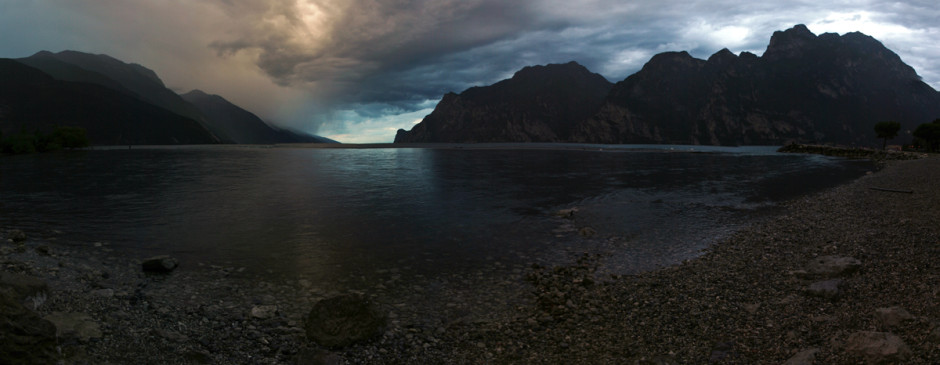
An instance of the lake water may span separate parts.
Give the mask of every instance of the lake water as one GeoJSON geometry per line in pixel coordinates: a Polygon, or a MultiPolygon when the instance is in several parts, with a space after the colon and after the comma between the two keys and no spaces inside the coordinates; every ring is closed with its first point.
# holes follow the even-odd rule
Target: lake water
{"type": "Polygon", "coordinates": [[[112,249],[139,257],[164,253],[178,257],[186,269],[200,264],[241,267],[250,273],[328,281],[405,269],[424,275],[470,272],[495,264],[509,268],[532,263],[563,264],[581,252],[602,252],[611,271],[632,272],[685,259],[784,200],[848,181],[871,169],[871,163],[810,155],[777,154],[774,147],[736,147],[543,145],[474,145],[439,148],[260,148],[237,146],[120,149],[1,157],[0,165],[0,228],[20,228],[36,236],[60,230],[60,240],[79,245],[105,241],[112,249]],[[575,220],[554,217],[553,211],[576,207],[575,220]],[[586,226],[597,233],[587,237],[577,233],[586,226]]]}

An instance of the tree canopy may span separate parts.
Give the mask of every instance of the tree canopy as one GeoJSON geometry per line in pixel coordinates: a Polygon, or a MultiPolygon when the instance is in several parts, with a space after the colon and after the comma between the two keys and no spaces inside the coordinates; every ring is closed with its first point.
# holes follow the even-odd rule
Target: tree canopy
{"type": "Polygon", "coordinates": [[[877,134],[878,138],[882,138],[884,140],[883,145],[884,150],[888,139],[892,139],[897,136],[899,131],[901,127],[900,123],[893,121],[883,121],[875,124],[874,129],[877,134]]]}
{"type": "Polygon", "coordinates": [[[936,119],[931,123],[920,124],[913,133],[915,140],[915,145],[929,150],[930,151],[937,151],[940,146],[940,119],[936,119]]]}

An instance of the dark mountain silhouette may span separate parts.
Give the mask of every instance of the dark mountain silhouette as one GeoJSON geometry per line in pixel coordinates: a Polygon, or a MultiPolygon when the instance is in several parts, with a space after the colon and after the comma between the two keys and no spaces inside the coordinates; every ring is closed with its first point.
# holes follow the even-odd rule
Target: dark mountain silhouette
{"type": "MultiPolygon", "coordinates": [[[[921,81],[914,70],[874,38],[859,33],[814,35],[804,26],[799,25],[782,32],[775,32],[765,53],[761,58],[747,52],[737,56],[726,50],[719,51],[707,60],[694,59],[685,52],[660,54],[652,58],[640,71],[614,86],[605,104],[595,116],[580,123],[571,141],[601,143],[679,143],[736,145],[741,144],[779,144],[789,140],[867,145],[877,142],[872,128],[877,121],[892,120],[901,122],[904,131],[940,116],[940,94],[921,81]]],[[[905,132],[901,139],[911,139],[905,132]]]]}
{"type": "MultiPolygon", "coordinates": [[[[736,55],[725,49],[704,60],[694,58],[686,52],[669,52],[656,55],[638,72],[613,86],[605,99],[590,116],[576,121],[556,135],[561,141],[595,143],[664,143],[729,145],[752,144],[780,144],[790,140],[867,145],[877,142],[872,126],[878,121],[893,120],[902,123],[901,141],[911,140],[907,131],[940,116],[940,93],[921,81],[914,70],[877,40],[860,33],[815,35],[801,24],[787,30],[775,32],[765,53],[760,57],[746,52],[736,55]]],[[[466,106],[455,102],[455,95],[451,94],[443,99],[433,113],[410,132],[399,132],[399,136],[409,136],[430,120],[441,128],[460,125],[465,134],[482,134],[473,141],[529,141],[507,132],[543,126],[529,118],[518,118],[513,115],[493,115],[459,123],[460,116],[486,108],[477,104],[466,106]]],[[[477,100],[488,100],[491,109],[495,100],[513,105],[501,106],[502,110],[523,110],[522,98],[506,101],[493,92],[491,99],[477,96],[477,100]]],[[[424,139],[401,139],[410,142],[453,142],[423,131],[424,139]]],[[[476,92],[490,92],[492,86],[476,92]]]]}
{"type": "Polygon", "coordinates": [[[211,124],[237,143],[246,144],[299,143],[337,143],[329,139],[286,130],[271,126],[252,113],[235,105],[218,95],[210,95],[200,90],[194,90],[188,93],[181,95],[183,99],[195,106],[206,116],[211,124]]]}
{"type": "Polygon", "coordinates": [[[214,99],[194,97],[199,100],[207,100],[204,105],[198,106],[167,88],[155,72],[143,66],[124,62],[106,55],[98,55],[74,51],[65,51],[57,53],[42,51],[26,58],[18,59],[22,63],[38,68],[58,80],[89,83],[99,85],[122,93],[171,112],[196,121],[223,143],[301,143],[336,142],[325,138],[281,129],[268,125],[252,114],[222,99],[225,103],[217,103],[214,99]]]}
{"type": "Polygon", "coordinates": [[[233,142],[232,139],[210,124],[206,117],[196,107],[185,101],[176,93],[169,89],[165,85],[155,72],[139,64],[127,63],[104,54],[92,54],[68,50],[57,53],[43,51],[21,60],[25,63],[30,64],[57,78],[62,75],[62,80],[91,82],[120,91],[127,92],[141,100],[183,116],[197,121],[218,137],[221,142],[233,142]],[[51,65],[48,59],[53,59],[79,68],[89,72],[81,75],[73,69],[65,75],[57,70],[61,67],[54,69],[46,68],[51,65]],[[91,77],[88,73],[105,76],[104,80],[91,77]],[[115,89],[114,83],[120,86],[115,89]]]}
{"type": "Polygon", "coordinates": [[[527,67],[519,71],[511,78],[486,87],[473,87],[459,94],[450,93],[444,96],[433,112],[410,131],[399,130],[394,141],[399,143],[410,142],[555,142],[568,140],[571,128],[575,123],[592,115],[603,102],[612,84],[601,76],[574,62],[527,67]]]}
{"type": "Polygon", "coordinates": [[[49,131],[56,125],[85,127],[92,143],[101,145],[156,144],[197,144],[216,143],[217,139],[195,120],[181,116],[128,95],[97,84],[56,80],[51,76],[37,69],[11,59],[0,59],[0,131],[7,135],[19,132],[49,131]]]}

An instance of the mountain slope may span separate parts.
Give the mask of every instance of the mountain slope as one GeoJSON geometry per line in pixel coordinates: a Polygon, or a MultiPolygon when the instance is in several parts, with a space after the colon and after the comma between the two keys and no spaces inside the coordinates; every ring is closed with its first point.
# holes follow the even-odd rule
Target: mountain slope
{"type": "Polygon", "coordinates": [[[56,125],[85,127],[92,143],[99,145],[163,144],[199,144],[216,143],[217,139],[197,122],[148,103],[126,94],[92,83],[61,81],[37,69],[10,59],[0,59],[0,131],[7,135],[23,130],[30,132],[36,130],[49,131],[56,125]]]}
{"type": "Polygon", "coordinates": [[[598,74],[594,74],[575,62],[565,64],[527,67],[519,71],[511,78],[489,86],[471,88],[459,94],[450,93],[444,96],[433,112],[409,131],[399,130],[395,139],[395,143],[418,142],[552,142],[568,140],[572,125],[593,114],[602,103],[612,84],[598,74]]]}
{"type": "Polygon", "coordinates": [[[334,141],[324,138],[272,127],[254,114],[235,105],[218,95],[210,95],[200,90],[194,90],[181,96],[182,98],[196,107],[208,118],[209,123],[226,135],[236,143],[247,144],[300,143],[336,143],[334,141]]]}
{"type": "Polygon", "coordinates": [[[747,52],[737,56],[726,50],[720,51],[706,61],[692,58],[686,52],[655,55],[640,71],[615,85],[598,113],[576,126],[571,141],[598,143],[677,143],[734,145],[743,144],[779,144],[789,140],[867,145],[876,142],[872,127],[877,121],[894,120],[902,123],[902,132],[940,116],[940,94],[921,81],[914,70],[874,38],[859,33],[814,35],[804,26],[798,25],[788,30],[774,34],[764,55],[759,57],[747,52]]]}
{"type": "Polygon", "coordinates": [[[70,50],[56,53],[41,51],[20,61],[38,68],[58,79],[69,81],[81,81],[93,83],[119,91],[126,92],[141,100],[183,116],[197,121],[218,137],[221,142],[233,142],[230,138],[221,131],[214,128],[196,107],[185,101],[177,94],[169,89],[165,85],[155,72],[139,64],[127,63],[104,54],[92,54],[70,50]],[[87,72],[81,74],[73,68],[67,73],[61,72],[62,63],[76,67],[87,72]],[[59,61],[58,65],[49,60],[59,61]],[[99,75],[104,77],[93,77],[99,75]]]}

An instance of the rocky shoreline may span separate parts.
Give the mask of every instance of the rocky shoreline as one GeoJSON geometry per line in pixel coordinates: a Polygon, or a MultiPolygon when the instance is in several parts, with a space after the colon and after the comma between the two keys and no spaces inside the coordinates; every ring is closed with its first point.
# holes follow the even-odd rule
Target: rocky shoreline
{"type": "Polygon", "coordinates": [[[870,159],[876,162],[892,161],[897,160],[909,160],[922,158],[926,156],[925,154],[912,152],[873,149],[869,148],[845,147],[791,143],[779,148],[777,152],[788,153],[797,153],[816,154],[828,156],[843,157],[855,159],[870,159]]]}
{"type": "MultiPolygon", "coordinates": [[[[940,191],[940,157],[888,162],[884,169],[849,184],[784,204],[777,215],[749,226],[707,250],[703,255],[674,266],[635,275],[612,276],[596,270],[605,257],[588,253],[566,266],[510,268],[466,281],[454,278],[446,291],[429,290],[440,278],[414,285],[413,293],[392,295],[381,292],[352,293],[373,303],[386,318],[382,334],[342,347],[324,347],[309,339],[305,327],[310,310],[323,300],[345,294],[322,289],[310,282],[264,280],[240,273],[237,268],[211,266],[160,273],[144,272],[141,259],[123,257],[103,243],[76,245],[52,232],[0,231],[0,303],[14,320],[6,321],[0,353],[4,363],[216,363],[220,364],[465,363],[642,363],[839,364],[888,362],[921,364],[940,363],[940,309],[935,301],[940,293],[940,244],[940,191]],[[402,299],[403,295],[426,298],[425,307],[402,299]],[[874,188],[913,192],[899,194],[874,188]]],[[[563,218],[577,224],[577,213],[563,218]]]]}

